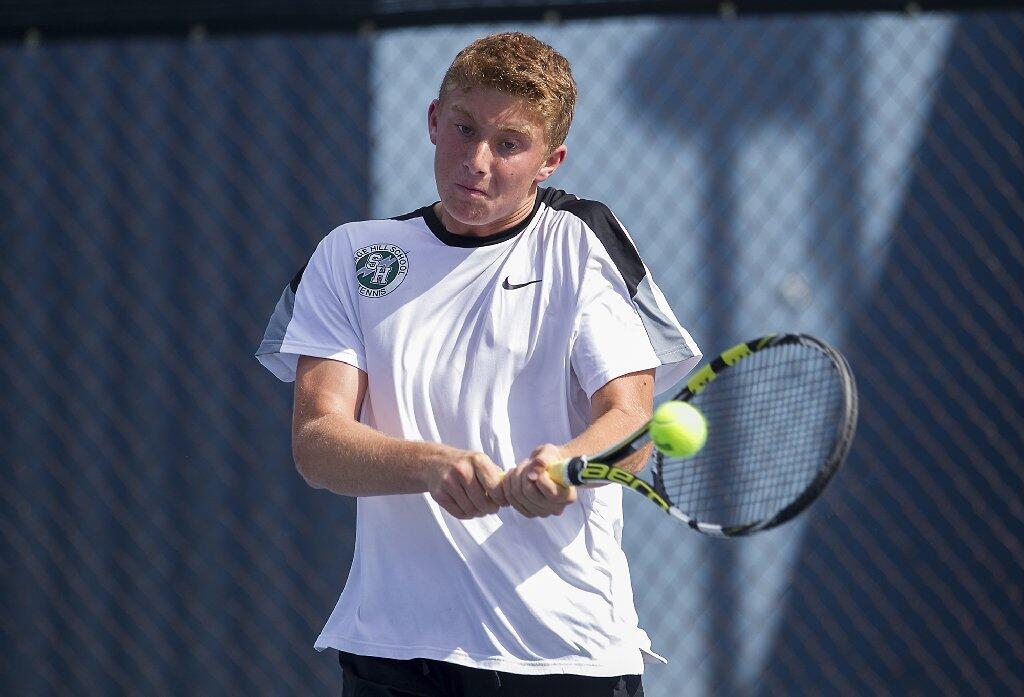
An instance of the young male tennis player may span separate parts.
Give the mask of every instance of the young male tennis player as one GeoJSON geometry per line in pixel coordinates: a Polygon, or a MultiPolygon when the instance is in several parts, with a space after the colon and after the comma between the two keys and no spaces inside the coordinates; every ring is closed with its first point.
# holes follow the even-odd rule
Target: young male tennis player
{"type": "Polygon", "coordinates": [[[549,46],[522,33],[502,33],[475,41],[456,56],[426,114],[440,201],[396,218],[344,224],[327,235],[281,297],[257,355],[282,380],[295,380],[293,446],[297,468],[311,486],[358,498],[355,558],[346,585],[315,647],[339,649],[345,695],[632,697],[640,694],[644,661],[658,661],[635,613],[627,564],[621,546],[621,486],[581,490],[561,488],[546,475],[546,463],[600,450],[628,434],[650,417],[654,394],[673,385],[699,361],[699,350],[674,316],[622,225],[605,205],[540,185],[562,165],[577,92],[568,61],[549,46]]]}

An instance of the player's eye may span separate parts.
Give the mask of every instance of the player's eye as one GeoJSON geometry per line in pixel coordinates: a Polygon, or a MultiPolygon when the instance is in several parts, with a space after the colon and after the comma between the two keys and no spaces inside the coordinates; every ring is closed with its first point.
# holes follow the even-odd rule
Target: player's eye
{"type": "Polygon", "coordinates": [[[515,151],[518,147],[518,143],[511,141],[502,141],[502,147],[507,151],[515,151]]]}
{"type": "Polygon", "coordinates": [[[467,136],[472,134],[472,130],[470,127],[463,124],[456,124],[456,127],[462,135],[467,136]]]}

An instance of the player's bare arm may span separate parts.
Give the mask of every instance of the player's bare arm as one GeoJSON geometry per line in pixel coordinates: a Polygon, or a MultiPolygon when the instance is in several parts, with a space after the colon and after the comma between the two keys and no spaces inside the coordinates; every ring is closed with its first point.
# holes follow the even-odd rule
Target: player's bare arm
{"type": "MultiPolygon", "coordinates": [[[[570,442],[560,446],[549,444],[541,445],[504,477],[500,488],[507,502],[526,517],[542,517],[561,514],[568,505],[578,499],[575,487],[564,487],[557,484],[547,473],[547,465],[576,456],[600,451],[629,435],[651,418],[653,408],[654,370],[650,369],[621,376],[610,381],[595,392],[591,401],[591,425],[570,442]]],[[[625,468],[639,469],[650,454],[649,445],[624,463],[625,468]]]]}
{"type": "Polygon", "coordinates": [[[299,359],[296,375],[292,433],[293,453],[297,469],[311,486],[350,496],[368,496],[428,492],[440,506],[454,516],[465,519],[493,513],[507,503],[500,492],[501,470],[483,453],[466,451],[440,444],[408,441],[390,437],[358,421],[358,415],[367,387],[367,373],[343,362],[304,356],[299,359]]]}

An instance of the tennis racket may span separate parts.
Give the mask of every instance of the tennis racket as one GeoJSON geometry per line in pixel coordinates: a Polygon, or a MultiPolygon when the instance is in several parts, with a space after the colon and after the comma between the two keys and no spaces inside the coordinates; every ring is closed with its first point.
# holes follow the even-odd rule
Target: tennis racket
{"type": "Polygon", "coordinates": [[[673,457],[654,448],[648,461],[650,481],[615,466],[650,443],[649,422],[621,442],[593,456],[577,457],[548,466],[552,479],[566,486],[613,482],[640,493],[671,516],[702,533],[719,537],[743,536],[775,527],[798,515],[818,497],[841,465],[852,443],[857,419],[857,395],[854,377],[844,356],[821,340],[804,334],[770,335],[732,347],[699,369],[674,399],[691,403],[705,415],[708,433],[704,447],[690,458],[673,457]]]}

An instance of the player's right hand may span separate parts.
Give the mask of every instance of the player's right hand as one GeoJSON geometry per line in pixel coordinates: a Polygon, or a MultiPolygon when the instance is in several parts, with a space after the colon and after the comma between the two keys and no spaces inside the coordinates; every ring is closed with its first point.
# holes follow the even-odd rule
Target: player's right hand
{"type": "Polygon", "coordinates": [[[441,507],[453,516],[460,519],[468,519],[496,513],[499,508],[509,505],[501,490],[502,470],[484,453],[454,450],[449,455],[441,460],[428,477],[428,493],[441,507]]]}

